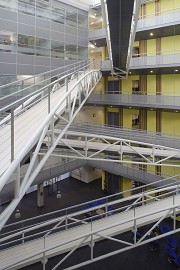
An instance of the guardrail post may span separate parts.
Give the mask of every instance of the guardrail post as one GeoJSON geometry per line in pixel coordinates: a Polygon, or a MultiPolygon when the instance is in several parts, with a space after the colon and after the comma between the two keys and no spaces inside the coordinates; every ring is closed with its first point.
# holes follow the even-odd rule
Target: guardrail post
{"type": "MultiPolygon", "coordinates": [[[[43,270],[45,270],[46,266],[46,262],[45,251],[43,253],[43,270]]],[[[45,236],[43,237],[44,239],[44,251],[45,249],[45,236]]]]}
{"type": "Polygon", "coordinates": [[[14,189],[15,191],[14,190],[15,198],[19,198],[20,184],[20,164],[18,164],[17,169],[17,176],[16,176],[14,189]]]}
{"type": "Polygon", "coordinates": [[[24,230],[22,233],[22,244],[24,244],[25,240],[24,241],[25,235],[24,230]]]}
{"type": "Polygon", "coordinates": [[[48,115],[50,112],[50,87],[48,87],[48,115]]]}
{"type": "Polygon", "coordinates": [[[93,260],[93,249],[94,245],[93,240],[92,227],[91,230],[91,260],[93,260]]]}
{"type": "MultiPolygon", "coordinates": [[[[68,91],[68,77],[65,78],[65,82],[66,94],[68,91]]],[[[68,96],[66,99],[66,109],[68,109],[68,96]]]]}
{"type": "MultiPolygon", "coordinates": [[[[134,244],[136,244],[136,236],[137,228],[136,219],[135,219],[134,220],[134,244]]],[[[135,218],[135,208],[134,206],[134,218],[135,218]]]]}
{"type": "Polygon", "coordinates": [[[14,159],[14,108],[12,108],[11,111],[11,163],[14,159]]]}
{"type": "Polygon", "coordinates": [[[67,231],[68,225],[68,220],[67,215],[67,211],[66,209],[66,213],[65,224],[65,228],[67,231]]]}

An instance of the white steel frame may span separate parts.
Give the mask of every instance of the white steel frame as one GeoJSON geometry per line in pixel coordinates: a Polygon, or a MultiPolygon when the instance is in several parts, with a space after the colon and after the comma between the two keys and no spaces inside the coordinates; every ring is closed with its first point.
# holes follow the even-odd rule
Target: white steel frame
{"type": "Polygon", "coordinates": [[[63,246],[70,245],[68,252],[52,269],[53,270],[57,269],[74,251],[83,245],[89,245],[90,251],[91,259],[64,269],[68,270],[76,269],[89,264],[134,248],[175,233],[180,232],[180,228],[176,227],[176,218],[180,211],[180,204],[179,185],[172,187],[165,187],[149,191],[119,199],[93,207],[89,209],[78,211],[74,213],[70,212],[64,216],[57,218],[25,228],[21,231],[15,232],[9,236],[1,237],[0,242],[1,243],[8,241],[16,246],[17,237],[22,241],[22,248],[25,247],[26,242],[30,241],[29,233],[38,237],[43,244],[44,248],[42,249],[27,255],[21,259],[17,259],[12,263],[8,263],[7,269],[12,269],[20,267],[21,264],[28,260],[27,265],[34,261],[34,257],[36,257],[36,261],[42,261],[43,266],[43,270],[45,270],[47,259],[52,256],[53,250],[60,248],[60,253],[63,253],[63,246]],[[94,243],[103,239],[106,239],[124,244],[124,247],[118,248],[115,251],[94,257],[94,243]],[[60,243],[48,246],[48,237],[53,236],[53,231],[58,240],[58,233],[55,229],[59,229],[63,235],[68,234],[69,224],[71,233],[72,233],[73,228],[82,230],[84,225],[87,229],[86,232],[79,236],[75,233],[72,240],[67,237],[60,243]],[[160,224],[163,220],[170,216],[173,218],[173,226],[172,231],[159,235],[155,237],[146,239],[153,229],[160,224]],[[90,218],[79,218],[84,214],[89,211],[97,210],[99,208],[104,208],[105,212],[101,215],[90,218]],[[122,239],[116,238],[116,235],[131,229],[133,233],[132,238],[133,242],[127,242],[122,239]],[[145,234],[138,240],[136,238],[136,233],[137,229],[149,223],[153,223],[145,234]],[[114,210],[109,211],[107,210],[109,205],[114,205],[114,210]],[[36,233],[36,230],[42,228],[42,232],[41,235],[36,233]],[[108,225],[102,222],[106,219],[111,221],[108,225]],[[44,228],[49,225],[53,226],[49,231],[44,228]],[[124,206],[119,208],[119,203],[128,203],[124,206]],[[165,194],[156,196],[156,192],[161,192],[165,194]],[[112,219],[117,216],[117,221],[112,219]],[[98,218],[98,220],[93,221],[93,218],[98,218]],[[28,236],[24,237],[26,233],[28,236]],[[159,202],[161,206],[159,208],[159,202]],[[100,227],[98,224],[100,221],[100,227]],[[168,194],[170,197],[167,198],[168,194]]]}
{"type": "MultiPolygon", "coordinates": [[[[79,78],[79,71],[77,74],[77,82],[69,90],[68,85],[68,80],[66,76],[64,76],[66,88],[66,93],[60,102],[57,103],[56,107],[50,110],[49,107],[49,113],[47,117],[39,127],[38,129],[19,154],[15,159],[13,153],[14,135],[11,140],[12,155],[12,162],[9,167],[0,178],[0,191],[9,181],[13,174],[13,173],[17,173],[17,177],[15,182],[15,186],[14,190],[15,196],[14,198],[4,211],[0,214],[0,230],[2,228],[22,198],[49,157],[54,150],[58,143],[65,133],[77,114],[80,110],[100,79],[101,77],[101,72],[98,70],[91,70],[85,71],[83,68],[84,75],[79,78]],[[20,180],[20,164],[23,159],[26,155],[36,144],[36,146],[27,170],[25,176],[20,180]],[[48,151],[45,156],[44,156],[39,163],[39,151],[46,135],[49,139],[48,151]],[[63,120],[66,123],[61,133],[56,138],[54,135],[54,124],[57,119],[63,120]],[[65,118],[59,110],[59,109],[62,104],[64,104],[68,118],[65,118]],[[72,96],[72,94],[75,90],[76,92],[75,96],[72,96]]],[[[14,117],[14,110],[11,116],[12,121],[11,122],[12,127],[11,129],[13,135],[14,133],[13,127],[14,117]]],[[[50,99],[50,93],[47,98],[50,99]]]]}
{"type": "MultiPolygon", "coordinates": [[[[180,166],[180,149],[177,149],[159,145],[126,139],[117,138],[109,136],[93,134],[89,134],[82,132],[66,131],[59,141],[57,146],[64,146],[63,151],[57,147],[52,154],[54,156],[60,156],[66,158],[72,158],[88,160],[95,160],[100,161],[105,160],[109,162],[123,163],[128,164],[140,164],[161,166],[178,167],[180,166]],[[110,156],[112,152],[116,154],[116,157],[110,156]],[[176,164],[171,162],[172,158],[176,160],[176,164]],[[136,159],[130,158],[134,156],[136,157],[136,159]],[[66,147],[67,151],[64,150],[66,147]]],[[[62,130],[56,130],[55,128],[54,133],[57,138],[61,134],[62,130]]],[[[39,154],[43,156],[46,155],[47,148],[43,148],[39,154]]],[[[48,144],[47,137],[44,142],[48,144]]]]}

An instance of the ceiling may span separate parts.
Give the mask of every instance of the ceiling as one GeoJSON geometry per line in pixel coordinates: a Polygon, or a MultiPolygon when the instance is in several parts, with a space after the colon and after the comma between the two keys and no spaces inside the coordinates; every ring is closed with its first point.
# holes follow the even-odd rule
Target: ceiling
{"type": "Polygon", "coordinates": [[[180,24],[176,24],[178,25],[172,25],[161,27],[149,29],[148,30],[138,31],[136,32],[135,41],[144,40],[153,39],[163,37],[178,35],[180,35],[180,24]],[[150,33],[153,33],[153,36],[150,36],[150,33]]]}

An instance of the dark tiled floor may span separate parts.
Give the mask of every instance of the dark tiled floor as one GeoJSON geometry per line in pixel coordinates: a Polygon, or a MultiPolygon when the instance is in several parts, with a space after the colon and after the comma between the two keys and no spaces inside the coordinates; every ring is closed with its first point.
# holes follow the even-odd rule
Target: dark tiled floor
{"type": "MultiPolygon", "coordinates": [[[[35,192],[25,196],[18,207],[20,210],[23,219],[42,214],[84,202],[104,196],[104,195],[101,189],[101,179],[88,184],[70,178],[60,182],[59,186],[62,196],[61,200],[56,198],[56,186],[54,186],[54,193],[52,188],[46,188],[46,193],[45,206],[39,209],[36,205],[36,194],[35,192]]],[[[178,268],[173,264],[169,264],[167,260],[167,256],[165,252],[165,248],[166,244],[164,239],[162,239],[159,245],[159,249],[157,252],[153,252],[148,249],[148,245],[146,245],[118,254],[97,262],[85,266],[77,269],[88,270],[98,270],[100,269],[107,270],[174,270],[178,268]]],[[[73,264],[79,263],[86,259],[90,259],[90,247],[85,247],[78,250],[70,256],[68,260],[64,262],[62,266],[56,269],[63,269],[73,264]]],[[[116,242],[104,240],[95,244],[94,251],[95,257],[100,254],[111,252],[123,245],[116,242]]],[[[62,255],[49,260],[46,265],[46,270],[50,270],[62,259],[62,255]]],[[[132,233],[130,232],[120,235],[117,238],[128,241],[132,241],[132,233]]],[[[41,270],[43,265],[39,263],[28,267],[23,268],[23,270],[41,270]]],[[[165,221],[172,227],[172,220],[165,221]]],[[[10,220],[12,223],[14,220],[14,212],[10,220]]],[[[178,236],[176,236],[177,240],[178,236]]]]}

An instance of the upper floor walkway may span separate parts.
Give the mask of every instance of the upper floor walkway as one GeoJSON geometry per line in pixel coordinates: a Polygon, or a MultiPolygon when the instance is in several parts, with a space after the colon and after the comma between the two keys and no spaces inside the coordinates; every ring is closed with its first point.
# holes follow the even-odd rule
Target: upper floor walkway
{"type": "Polygon", "coordinates": [[[89,246],[90,259],[85,259],[80,261],[76,261],[75,265],[71,264],[71,266],[63,269],[76,269],[94,262],[148,243],[180,231],[176,218],[179,213],[179,205],[180,201],[179,188],[177,185],[173,187],[166,186],[142,192],[141,188],[135,188],[133,195],[129,196],[129,190],[93,201],[87,202],[64,209],[8,225],[3,230],[1,234],[0,245],[0,256],[1,262],[0,269],[5,270],[19,269],[38,262],[42,262],[44,270],[47,269],[46,261],[51,257],[63,254],[58,263],[54,266],[54,270],[61,266],[63,262],[67,260],[72,253],[83,246],[89,246]],[[114,251],[96,256],[94,256],[95,248],[95,242],[103,240],[119,242],[119,244],[114,251]],[[173,219],[173,228],[168,227],[167,231],[161,222],[171,216],[173,219]],[[158,225],[162,234],[151,237],[148,236],[158,225]],[[124,240],[121,233],[132,231],[132,238],[124,240]],[[142,234],[138,238],[136,233],[139,228],[149,224],[144,230],[142,234]]]}
{"type": "Polygon", "coordinates": [[[96,92],[91,95],[88,99],[86,103],[88,105],[109,106],[135,107],[142,108],[154,109],[171,110],[180,110],[180,97],[178,93],[163,93],[163,92],[155,94],[155,92],[149,92],[145,94],[144,93],[139,91],[139,92],[134,93],[131,91],[114,91],[113,93],[109,92],[96,92]]]}
{"type": "Polygon", "coordinates": [[[158,35],[158,37],[161,37],[170,35],[174,35],[174,32],[176,35],[180,34],[180,7],[176,8],[162,11],[163,12],[154,13],[146,15],[139,17],[136,33],[136,40],[139,40],[143,38],[143,35],[149,34],[149,30],[153,30],[154,36],[158,35]],[[173,27],[176,26],[176,28],[173,27]]]}

